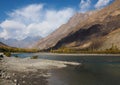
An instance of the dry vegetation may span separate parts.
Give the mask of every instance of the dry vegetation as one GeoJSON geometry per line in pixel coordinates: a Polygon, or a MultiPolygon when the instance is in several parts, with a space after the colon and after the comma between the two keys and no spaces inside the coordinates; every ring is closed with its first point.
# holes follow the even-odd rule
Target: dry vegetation
{"type": "Polygon", "coordinates": [[[4,46],[0,46],[0,52],[38,52],[38,50],[36,49],[26,49],[20,48],[10,47],[4,46]]]}
{"type": "Polygon", "coordinates": [[[120,54],[120,49],[118,49],[118,47],[116,45],[112,44],[113,45],[109,48],[104,50],[100,49],[102,50],[97,50],[93,48],[79,49],[74,49],[66,48],[62,47],[56,50],[52,50],[51,48],[50,52],[55,53],[80,53],[89,54],[87,53],[93,54],[91,53],[95,54],[93,53],[98,54],[120,54]]]}

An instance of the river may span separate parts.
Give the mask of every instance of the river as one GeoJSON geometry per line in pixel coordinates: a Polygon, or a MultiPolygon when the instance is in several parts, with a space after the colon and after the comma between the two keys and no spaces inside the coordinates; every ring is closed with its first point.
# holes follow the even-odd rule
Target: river
{"type": "Polygon", "coordinates": [[[81,67],[69,65],[65,68],[58,69],[52,70],[50,70],[51,75],[52,76],[48,78],[48,85],[120,85],[120,56],[118,55],[82,55],[78,54],[74,55],[60,55],[56,54],[36,53],[19,53],[15,54],[11,54],[14,56],[16,55],[22,58],[30,57],[36,55],[41,59],[55,60],[73,62],[78,62],[83,64],[83,66],[81,67]]]}

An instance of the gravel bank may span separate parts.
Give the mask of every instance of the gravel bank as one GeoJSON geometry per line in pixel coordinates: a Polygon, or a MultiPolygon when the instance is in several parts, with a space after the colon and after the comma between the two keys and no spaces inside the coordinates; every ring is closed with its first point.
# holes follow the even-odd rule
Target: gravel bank
{"type": "Polygon", "coordinates": [[[48,85],[48,81],[47,80],[51,75],[49,71],[54,69],[58,69],[66,67],[68,65],[75,65],[79,66],[81,65],[80,63],[72,62],[55,61],[53,60],[36,59],[24,58],[24,59],[12,57],[9,57],[3,56],[3,59],[1,56],[0,61],[0,85],[48,85]]]}

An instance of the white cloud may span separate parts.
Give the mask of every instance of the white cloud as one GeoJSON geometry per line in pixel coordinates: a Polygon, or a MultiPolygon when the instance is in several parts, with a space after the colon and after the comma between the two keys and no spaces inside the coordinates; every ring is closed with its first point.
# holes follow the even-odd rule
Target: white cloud
{"type": "Polygon", "coordinates": [[[26,32],[24,30],[26,26],[23,23],[17,22],[16,21],[12,21],[12,20],[5,20],[3,23],[0,24],[1,28],[3,28],[3,32],[2,33],[0,33],[0,37],[7,39],[8,38],[14,37],[19,39],[22,39],[22,37],[24,37],[26,35],[26,32]],[[23,34],[21,35],[21,34],[23,34]],[[22,33],[21,33],[22,32],[22,33]]]}
{"type": "Polygon", "coordinates": [[[14,21],[10,20],[5,20],[2,24],[1,22],[1,27],[9,30],[11,29],[18,29],[25,28],[25,25],[19,22],[14,21]],[[18,28],[16,28],[16,27],[17,27],[18,28]]]}
{"type": "Polygon", "coordinates": [[[91,4],[91,0],[81,0],[80,5],[79,3],[80,11],[81,12],[85,12],[89,10],[91,4]]]}
{"type": "Polygon", "coordinates": [[[105,6],[109,4],[112,0],[98,0],[98,1],[95,5],[96,10],[97,9],[100,9],[105,6]]]}
{"type": "Polygon", "coordinates": [[[74,9],[70,8],[60,9],[62,10],[56,10],[44,9],[44,5],[42,4],[33,4],[19,9],[17,9],[10,13],[8,13],[9,17],[4,21],[1,23],[0,24],[0,28],[4,29],[0,33],[0,37],[3,38],[8,39],[6,38],[22,39],[26,38],[28,36],[46,36],[56,29],[61,25],[67,22],[68,20],[74,13],[75,12],[74,9]]]}
{"type": "Polygon", "coordinates": [[[19,9],[15,10],[11,13],[8,14],[11,18],[18,21],[18,20],[24,22],[22,21],[26,22],[35,21],[33,22],[39,21],[39,16],[40,18],[43,14],[42,15],[43,6],[45,5],[41,4],[33,4],[31,5],[30,5],[26,7],[19,9]]]}
{"type": "Polygon", "coordinates": [[[8,35],[8,34],[6,30],[2,30],[4,31],[0,32],[0,36],[1,38],[8,39],[10,37],[6,35],[8,35]]]}

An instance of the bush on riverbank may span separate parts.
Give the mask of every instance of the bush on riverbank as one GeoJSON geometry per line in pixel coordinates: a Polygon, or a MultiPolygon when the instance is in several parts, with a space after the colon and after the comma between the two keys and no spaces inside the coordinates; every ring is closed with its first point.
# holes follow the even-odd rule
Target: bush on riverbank
{"type": "Polygon", "coordinates": [[[93,48],[81,49],[74,49],[62,47],[58,49],[55,50],[51,49],[50,52],[55,53],[80,53],[89,54],[87,53],[91,54],[95,54],[93,53],[98,54],[120,54],[120,51],[116,45],[112,44],[112,45],[109,49],[101,50],[97,50],[93,48]]]}
{"type": "Polygon", "coordinates": [[[4,55],[8,57],[11,57],[11,53],[9,52],[4,52],[4,55]]]}
{"type": "Polygon", "coordinates": [[[2,46],[4,47],[0,47],[0,52],[27,52],[34,53],[39,51],[36,49],[28,49],[20,48],[10,47],[6,47],[2,46]]]}
{"type": "Polygon", "coordinates": [[[38,56],[32,56],[31,59],[38,59],[38,56]]]}

